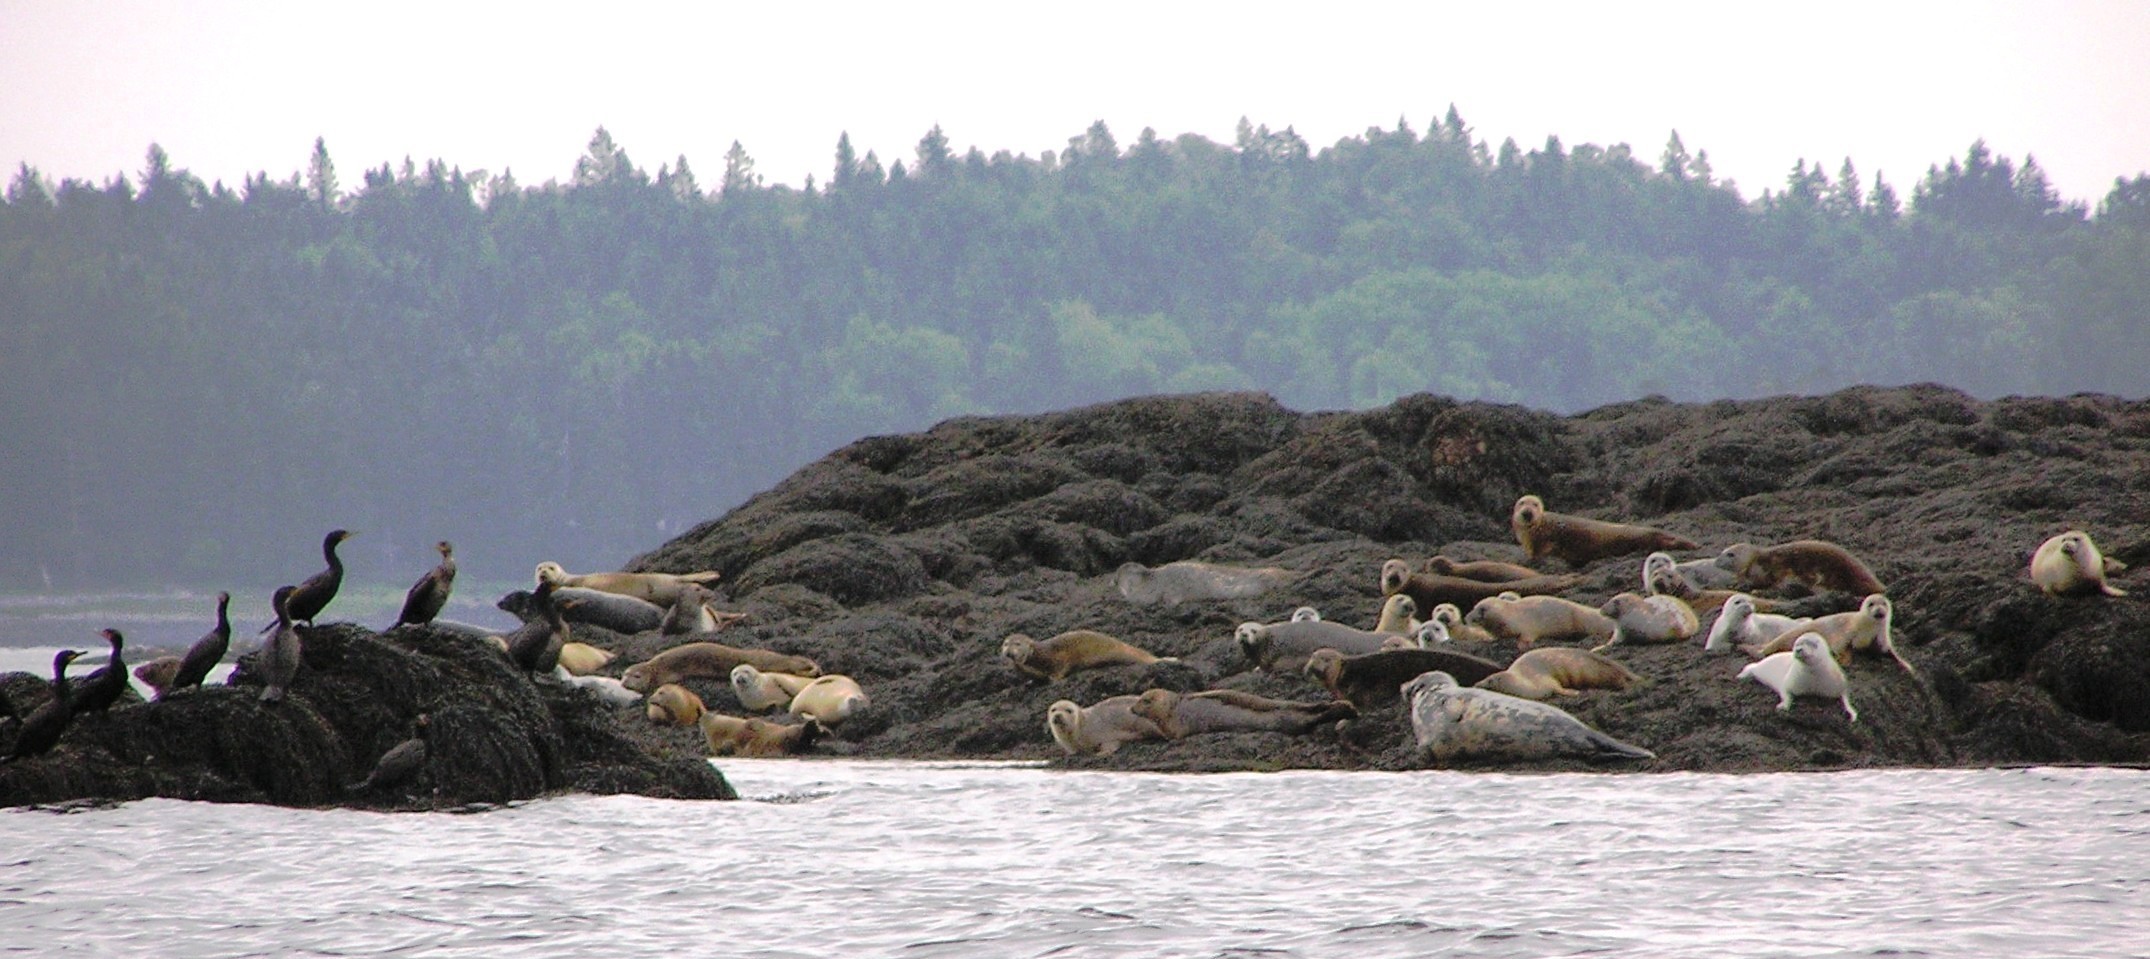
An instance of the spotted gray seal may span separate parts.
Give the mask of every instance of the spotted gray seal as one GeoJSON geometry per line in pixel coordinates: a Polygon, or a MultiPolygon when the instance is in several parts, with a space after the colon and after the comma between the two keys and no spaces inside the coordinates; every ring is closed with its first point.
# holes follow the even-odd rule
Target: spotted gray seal
{"type": "Polygon", "coordinates": [[[1412,726],[1419,748],[1437,762],[1460,760],[1503,760],[1522,761],[1567,758],[1599,760],[1656,758],[1653,752],[1607,736],[1556,707],[1489,690],[1463,687],[1447,673],[1435,671],[1420,675],[1403,686],[1402,694],[1409,703],[1412,726]]]}

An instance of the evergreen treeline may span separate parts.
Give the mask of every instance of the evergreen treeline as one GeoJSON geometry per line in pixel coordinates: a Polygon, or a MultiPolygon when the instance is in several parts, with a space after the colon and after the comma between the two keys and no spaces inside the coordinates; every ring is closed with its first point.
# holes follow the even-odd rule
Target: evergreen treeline
{"type": "Polygon", "coordinates": [[[2095,211],[2059,199],[2034,160],[1994,156],[1981,142],[1912,186],[1908,204],[1881,178],[1799,162],[1782,186],[1749,201],[1674,136],[1654,163],[1621,146],[1486,144],[1451,110],[1422,135],[1403,122],[1317,151],[1295,133],[1242,124],[1235,144],[1143,134],[1124,147],[1102,123],[1042,157],[954,152],[938,127],[888,166],[841,138],[825,184],[765,185],[737,143],[706,187],[682,157],[651,174],[599,129],[568,183],[533,187],[437,161],[369,169],[347,189],[320,141],[303,175],[207,186],[153,146],[138,177],[54,184],[24,164],[0,207],[1,587],[275,580],[309,572],[320,533],[338,525],[372,534],[350,544],[416,576],[436,538],[467,539],[468,564],[519,577],[538,558],[605,567],[720,512],[821,453],[863,434],[914,429],[958,413],[1039,411],[1145,392],[1257,388],[1299,409],[1366,407],[1420,390],[1569,411],[1655,392],[1686,399],[1820,391],[1860,382],[1942,381],[1982,396],[2095,390],[2140,395],[2150,379],[2150,176],[2119,182],[2095,211]]]}

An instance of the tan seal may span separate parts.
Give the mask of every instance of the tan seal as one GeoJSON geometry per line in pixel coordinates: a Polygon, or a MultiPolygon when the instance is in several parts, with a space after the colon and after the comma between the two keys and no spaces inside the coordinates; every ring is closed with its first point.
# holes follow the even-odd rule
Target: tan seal
{"type": "Polygon", "coordinates": [[[1419,572],[1451,576],[1496,583],[1530,579],[1542,575],[1539,571],[1521,565],[1491,560],[1463,561],[1437,554],[1422,562],[1419,572]]]}
{"type": "Polygon", "coordinates": [[[1401,594],[1410,596],[1420,609],[1429,610],[1445,603],[1461,607],[1504,592],[1514,592],[1520,595],[1540,595],[1560,592],[1581,584],[1582,577],[1571,574],[1554,576],[1538,575],[1528,579],[1491,582],[1434,573],[1413,573],[1403,559],[1390,559],[1383,563],[1379,584],[1383,596],[1401,594]]]}
{"type": "Polygon", "coordinates": [[[696,693],[680,685],[668,683],[651,692],[647,699],[645,712],[650,721],[662,725],[686,726],[695,724],[706,710],[703,702],[696,693]]]}
{"type": "Polygon", "coordinates": [[[1599,649],[1624,643],[1653,644],[1679,642],[1694,638],[1700,631],[1700,624],[1695,612],[1685,601],[1671,596],[1659,595],[1645,596],[1631,592],[1624,592],[1614,596],[1600,608],[1599,612],[1615,622],[1615,632],[1599,649]]]}
{"type": "Polygon", "coordinates": [[[781,672],[810,677],[821,675],[818,665],[804,657],[779,653],[765,649],[741,649],[711,642],[687,643],[664,651],[644,662],[629,666],[620,677],[627,688],[645,693],[659,686],[693,676],[728,680],[733,668],[744,662],[766,672],[781,672]]]}
{"type": "Polygon", "coordinates": [[[1558,597],[1544,596],[1526,596],[1510,600],[1496,597],[1481,601],[1464,617],[1467,623],[1481,627],[1494,636],[1512,641],[1521,649],[1527,650],[1540,642],[1553,639],[1583,639],[1595,644],[1611,640],[1617,627],[1613,620],[1591,607],[1558,597]]]}
{"type": "Polygon", "coordinates": [[[1885,595],[1873,594],[1865,597],[1859,610],[1819,617],[1758,647],[1742,647],[1750,656],[1763,657],[1790,650],[1796,634],[1811,632],[1819,634],[1826,640],[1832,656],[1839,664],[1849,665],[1851,653],[1855,651],[1888,656],[1907,672],[1917,672],[1894,648],[1892,635],[1893,605],[1885,595]]]}
{"type": "Polygon", "coordinates": [[[2047,539],[2036,550],[2029,564],[2029,577],[2047,595],[2059,597],[2104,596],[2118,597],[2128,595],[2125,591],[2110,585],[2106,578],[2127,569],[2126,564],[2102,555],[2087,533],[2079,530],[2070,530],[2047,539]]]}
{"type": "MultiPolygon", "coordinates": [[[[1496,638],[1483,628],[1465,621],[1464,613],[1457,604],[1444,603],[1435,607],[1430,614],[1429,622],[1441,625],[1446,638],[1438,641],[1454,641],[1474,644],[1491,642],[1496,638]]],[[[1421,645],[1427,645],[1422,639],[1421,645]]]]}
{"type": "Polygon", "coordinates": [[[1625,666],[1597,652],[1573,647],[1543,647],[1524,652],[1503,671],[1486,677],[1470,685],[1530,700],[1543,700],[1555,695],[1573,696],[1583,689],[1624,689],[1641,678],[1625,666]]]}
{"type": "Polygon", "coordinates": [[[180,670],[183,661],[180,656],[170,655],[150,660],[133,668],[133,675],[160,696],[169,688],[180,670]]]}
{"type": "Polygon", "coordinates": [[[827,728],[839,725],[861,709],[870,705],[870,699],[856,681],[840,673],[815,678],[800,689],[790,702],[788,712],[794,716],[816,720],[827,728]]]}
{"type": "Polygon", "coordinates": [[[1069,755],[1111,755],[1124,742],[1165,739],[1164,733],[1151,720],[1135,714],[1132,708],[1139,698],[1131,694],[1104,699],[1089,707],[1082,707],[1070,700],[1055,701],[1047,710],[1047,728],[1054,741],[1069,755]]]}
{"type": "Polygon", "coordinates": [[[1403,687],[1402,695],[1409,704],[1412,729],[1419,748],[1434,761],[1524,761],[1567,758],[1602,760],[1655,758],[1653,752],[1609,737],[1554,706],[1486,689],[1463,687],[1445,672],[1433,671],[1417,677],[1403,687]]]}
{"type": "Polygon", "coordinates": [[[1417,628],[1419,622],[1416,618],[1417,605],[1409,596],[1400,593],[1386,597],[1373,632],[1395,636],[1407,636],[1417,628]]]}
{"type": "Polygon", "coordinates": [[[803,752],[812,746],[823,731],[821,724],[811,719],[795,724],[781,724],[758,718],[742,718],[712,712],[703,714],[699,722],[711,755],[734,755],[742,757],[771,757],[803,752]]]}
{"type": "Polygon", "coordinates": [[[1295,673],[1302,668],[1308,655],[1320,648],[1332,648],[1351,656],[1379,651],[1387,637],[1382,634],[1356,629],[1339,623],[1318,621],[1272,623],[1244,622],[1235,629],[1234,641],[1253,668],[1279,673],[1295,673]]]}
{"type": "Polygon", "coordinates": [[[1114,579],[1117,589],[1128,601],[1139,604],[1163,603],[1172,604],[1198,600],[1238,599],[1258,595],[1291,580],[1293,573],[1278,567],[1246,568],[1184,559],[1152,568],[1137,562],[1128,562],[1117,568],[1114,579]]]}
{"type": "Polygon", "coordinates": [[[1799,540],[1771,546],[1758,546],[1748,543],[1738,543],[1725,548],[1714,561],[1718,568],[1737,576],[1741,584],[1752,589],[1768,588],[1787,581],[1801,581],[1813,587],[1861,596],[1886,592],[1885,587],[1863,562],[1839,545],[1821,540],[1799,540]]]}
{"type": "Polygon", "coordinates": [[[617,657],[616,653],[584,643],[571,641],[562,644],[557,665],[565,669],[572,675],[588,675],[601,669],[617,657]]]}
{"type": "Polygon", "coordinates": [[[555,588],[586,588],[638,598],[662,607],[670,607],[677,601],[683,587],[690,584],[706,585],[719,579],[721,574],[715,571],[702,571],[684,574],[609,572],[585,574],[568,574],[558,562],[546,561],[536,566],[536,579],[539,584],[551,583],[555,588]]]}
{"type": "Polygon", "coordinates": [[[1474,683],[1501,671],[1500,664],[1456,650],[1417,649],[1389,650],[1348,657],[1333,649],[1323,648],[1308,656],[1303,671],[1337,698],[1348,701],[1363,711],[1398,699],[1400,686],[1422,673],[1439,669],[1474,683]]]}
{"type": "Polygon", "coordinates": [[[1723,604],[1720,613],[1711,626],[1704,649],[1712,654],[1730,653],[1743,646],[1758,646],[1794,627],[1805,625],[1812,620],[1757,611],[1754,598],[1744,593],[1733,593],[1723,604]]]}
{"type": "Polygon", "coordinates": [[[1511,512],[1511,528],[1531,563],[1548,556],[1561,559],[1576,569],[1605,558],[1655,550],[1690,550],[1698,548],[1698,544],[1681,536],[1652,527],[1604,521],[1548,511],[1539,496],[1525,495],[1517,500],[1511,512]]]}
{"type": "Polygon", "coordinates": [[[735,695],[745,709],[755,712],[762,712],[779,707],[787,707],[798,692],[811,682],[809,678],[783,673],[762,671],[751,665],[741,663],[731,671],[730,680],[735,695]]]}
{"type": "Polygon", "coordinates": [[[1858,717],[1848,697],[1848,681],[1836,659],[1829,653],[1827,641],[1820,634],[1802,630],[1787,651],[1773,653],[1742,668],[1738,678],[1754,680],[1776,691],[1779,696],[1778,711],[1791,711],[1794,696],[1804,695],[1838,699],[1851,722],[1856,722],[1858,717]]]}
{"type": "Polygon", "coordinates": [[[1144,691],[1132,707],[1132,712],[1153,722],[1167,738],[1175,740],[1201,734],[1219,732],[1272,731],[1296,736],[1333,722],[1358,716],[1356,708],[1346,701],[1311,703],[1276,700],[1236,690],[1213,689],[1187,695],[1157,687],[1144,691]]]}
{"type": "Polygon", "coordinates": [[[1071,630],[1038,642],[1023,632],[1007,636],[1001,647],[1001,656],[1022,675],[1038,680],[1057,681],[1076,671],[1113,665],[1132,664],[1145,665],[1162,661],[1177,661],[1168,657],[1162,658],[1140,648],[1099,632],[1088,630],[1071,630]]]}

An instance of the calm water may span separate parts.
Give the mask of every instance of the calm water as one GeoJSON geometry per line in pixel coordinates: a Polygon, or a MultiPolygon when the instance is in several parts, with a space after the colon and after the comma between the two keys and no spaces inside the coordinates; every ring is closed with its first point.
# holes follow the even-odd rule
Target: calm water
{"type": "Polygon", "coordinates": [[[2150,893],[2150,773],[2103,769],[1860,772],[1747,776],[1299,773],[1180,776],[851,761],[725,760],[720,765],[751,802],[689,803],[626,797],[567,797],[473,815],[399,815],[150,801],[83,813],[0,811],[0,953],[31,955],[370,955],[1015,956],[2142,956],[2150,893]]]}

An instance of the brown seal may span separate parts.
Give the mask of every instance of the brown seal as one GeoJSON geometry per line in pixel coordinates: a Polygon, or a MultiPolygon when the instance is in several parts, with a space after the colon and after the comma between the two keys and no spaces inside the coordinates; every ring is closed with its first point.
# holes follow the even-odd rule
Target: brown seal
{"type": "Polygon", "coordinates": [[[1616,628],[1613,636],[1599,649],[1623,643],[1654,644],[1678,642],[1690,639],[1699,634],[1700,626],[1695,610],[1684,601],[1676,597],[1663,595],[1644,596],[1633,592],[1624,592],[1614,596],[1600,608],[1599,612],[1614,621],[1616,628]]]}
{"type": "Polygon", "coordinates": [[[1387,637],[1382,634],[1357,629],[1330,621],[1315,620],[1265,624],[1256,622],[1244,622],[1235,630],[1234,641],[1253,667],[1276,673],[1297,672],[1302,668],[1308,655],[1321,648],[1332,648],[1351,656],[1379,651],[1387,637]]]}
{"type": "Polygon", "coordinates": [[[1146,690],[1132,707],[1132,712],[1153,722],[1166,737],[1174,740],[1210,732],[1274,731],[1292,735],[1303,734],[1319,726],[1358,716],[1356,708],[1346,701],[1307,703],[1276,700],[1236,690],[1213,689],[1188,695],[1160,688],[1146,690]]]}
{"type": "Polygon", "coordinates": [[[734,755],[742,757],[771,757],[802,752],[811,747],[824,730],[819,722],[809,719],[797,724],[781,724],[758,718],[742,718],[711,712],[703,713],[699,722],[711,755],[734,755]]]}
{"type": "Polygon", "coordinates": [[[1501,671],[1500,664],[1459,651],[1415,648],[1390,650],[1355,656],[1346,656],[1333,649],[1323,648],[1310,655],[1303,669],[1305,674],[1321,684],[1336,698],[1348,701],[1361,710],[1398,700],[1401,686],[1421,673],[1438,669],[1474,683],[1501,671]]]}
{"type": "Polygon", "coordinates": [[[1511,528],[1531,563],[1548,556],[1561,559],[1576,569],[1603,558],[1661,550],[1690,550],[1698,548],[1698,544],[1681,536],[1652,527],[1611,522],[1548,511],[1540,497],[1525,494],[1516,501],[1511,514],[1511,528]]]}
{"type": "Polygon", "coordinates": [[[1019,673],[1035,679],[1057,681],[1076,671],[1105,666],[1127,664],[1145,665],[1161,661],[1177,661],[1161,657],[1105,634],[1089,630],[1072,630],[1038,642],[1022,632],[1009,635],[1001,645],[1001,654],[1019,673]]]}
{"type": "Polygon", "coordinates": [[[678,595],[667,611],[659,626],[660,633],[669,636],[685,635],[690,633],[715,631],[718,627],[711,605],[715,598],[715,593],[697,583],[684,583],[679,588],[678,595]]]}
{"type": "Polygon", "coordinates": [[[1718,568],[1733,573],[1749,588],[1768,588],[1789,580],[1797,580],[1814,587],[1861,596],[1886,592],[1885,588],[1866,565],[1841,546],[1821,540],[1799,540],[1761,548],[1749,543],[1738,543],[1725,548],[1714,561],[1718,568]]]}
{"type": "Polygon", "coordinates": [[[1459,577],[1487,582],[1502,583],[1533,578],[1542,574],[1538,571],[1522,565],[1490,560],[1460,561],[1437,553],[1423,562],[1420,567],[1420,572],[1459,577]]]}
{"type": "Polygon", "coordinates": [[[2103,556],[2085,531],[2071,530],[2047,539],[2036,550],[2029,564],[2029,577],[2048,596],[2073,597],[2102,595],[2116,597],[2128,595],[2125,591],[2109,585],[2107,578],[2128,568],[2121,561],[2103,556]]]}
{"type": "Polygon", "coordinates": [[[1758,658],[1790,650],[1797,635],[1811,632],[1819,634],[1825,639],[1832,655],[1840,665],[1849,665],[1851,652],[1857,651],[1888,656],[1907,672],[1917,672],[1894,648],[1892,632],[1893,606],[1886,596],[1872,593],[1863,600],[1859,610],[1820,617],[1790,630],[1759,646],[1742,646],[1742,651],[1758,658]]]}
{"type": "Polygon", "coordinates": [[[1163,739],[1165,734],[1151,720],[1135,714],[1132,708],[1139,698],[1131,694],[1106,698],[1086,708],[1070,700],[1055,701],[1047,710],[1047,728],[1053,739],[1069,755],[1110,755],[1124,742],[1163,739]]]}
{"type": "Polygon", "coordinates": [[[628,667],[620,677],[629,690],[647,692],[659,686],[691,677],[703,677],[728,680],[733,668],[744,662],[766,672],[779,672],[811,677],[820,675],[819,665],[804,657],[779,653],[765,649],[742,649],[711,642],[695,642],[668,649],[644,662],[628,667]]]}
{"type": "Polygon", "coordinates": [[[1505,669],[1469,685],[1531,700],[1542,700],[1554,695],[1572,696],[1582,689],[1624,689],[1641,678],[1625,666],[1597,652],[1573,647],[1545,647],[1526,651],[1505,669]]]}
{"type": "Polygon", "coordinates": [[[536,565],[536,579],[539,584],[550,583],[557,589],[571,587],[592,589],[635,597],[662,607],[671,607],[677,600],[684,585],[691,584],[706,584],[719,580],[721,573],[714,571],[702,571],[684,574],[609,572],[586,574],[568,574],[558,562],[547,561],[536,565]]]}
{"type": "Polygon", "coordinates": [[[149,687],[160,698],[170,686],[180,670],[182,657],[174,655],[167,655],[145,662],[133,668],[133,676],[149,687]]]}
{"type": "Polygon", "coordinates": [[[650,721],[662,725],[686,726],[695,724],[706,710],[704,703],[696,693],[675,683],[667,683],[648,695],[645,713],[650,721]]]}
{"type": "Polygon", "coordinates": [[[1617,628],[1615,622],[1594,608],[1558,597],[1544,596],[1527,596],[1514,599],[1491,598],[1479,602],[1465,617],[1466,622],[1481,627],[1494,636],[1514,641],[1519,649],[1528,650],[1537,643],[1549,639],[1584,638],[1596,644],[1609,640],[1617,628]]]}
{"type": "Polygon", "coordinates": [[[1410,596],[1420,609],[1430,610],[1444,603],[1465,606],[1507,591],[1525,595],[1557,593],[1580,584],[1583,578],[1570,574],[1556,576],[1538,575],[1528,579],[1491,582],[1434,573],[1413,573],[1403,559],[1390,559],[1382,565],[1380,587],[1383,596],[1401,593],[1410,596]]]}

